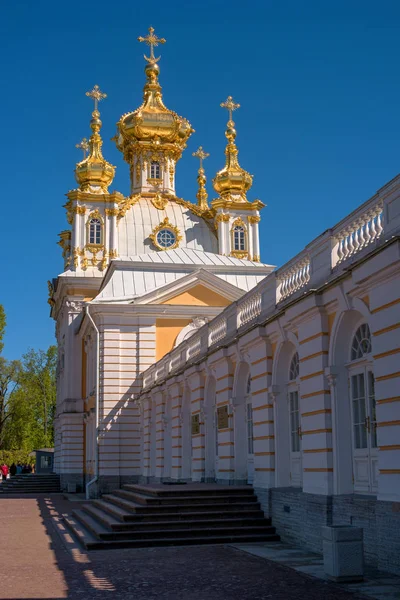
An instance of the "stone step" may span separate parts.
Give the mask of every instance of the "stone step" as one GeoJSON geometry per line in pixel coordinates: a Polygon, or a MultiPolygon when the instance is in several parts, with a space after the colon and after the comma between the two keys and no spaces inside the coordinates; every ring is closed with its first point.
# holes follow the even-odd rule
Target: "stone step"
{"type": "Polygon", "coordinates": [[[94,516],[83,510],[74,510],[71,515],[77,520],[96,537],[103,540],[135,540],[139,539],[143,540],[179,538],[196,537],[217,536],[221,535],[230,536],[246,534],[263,533],[271,535],[275,534],[275,529],[267,525],[259,526],[236,526],[234,527],[227,525],[225,527],[201,528],[193,526],[185,529],[168,529],[164,528],[152,529],[144,529],[139,532],[131,531],[115,531],[111,530],[94,516]]]}
{"type": "Polygon", "coordinates": [[[141,505],[154,506],[177,505],[178,503],[181,507],[186,505],[203,504],[225,503],[234,504],[238,504],[242,502],[249,503],[256,503],[258,498],[254,495],[233,495],[225,494],[216,495],[212,494],[197,496],[184,496],[178,495],[163,497],[153,497],[140,493],[136,493],[132,491],[123,489],[113,491],[113,494],[125,498],[141,505]]]}
{"type": "Polygon", "coordinates": [[[215,486],[208,488],[202,488],[200,484],[198,487],[188,486],[186,489],[186,484],[179,484],[166,485],[162,488],[156,488],[138,484],[126,484],[121,487],[129,491],[138,492],[147,496],[155,497],[184,496],[195,496],[224,495],[228,494],[232,496],[237,494],[254,496],[254,489],[250,486],[215,486]]]}
{"type": "Polygon", "coordinates": [[[158,504],[154,506],[140,504],[122,497],[116,491],[112,494],[103,495],[103,499],[104,499],[129,511],[136,513],[144,513],[151,514],[152,511],[157,512],[195,512],[197,511],[204,512],[208,510],[216,511],[220,510],[227,511],[232,511],[248,509],[260,509],[260,504],[256,502],[226,503],[228,502],[221,503],[215,502],[212,504],[165,504],[167,505],[158,504]]]}
{"type": "Polygon", "coordinates": [[[230,518],[222,519],[215,518],[211,519],[164,520],[154,521],[122,522],[105,511],[92,504],[87,504],[82,507],[82,510],[104,525],[104,526],[113,531],[130,531],[134,533],[141,533],[143,531],[158,530],[162,529],[169,530],[187,529],[192,527],[198,529],[208,529],[216,527],[232,528],[241,527],[270,527],[271,533],[275,533],[275,529],[270,526],[270,522],[263,517],[253,518],[244,518],[234,515],[230,518]]]}
{"type": "MultiPolygon", "coordinates": [[[[245,533],[225,535],[219,534],[213,534],[208,536],[167,538],[163,537],[150,539],[127,539],[103,540],[96,537],[87,527],[88,521],[86,520],[84,525],[76,516],[64,516],[64,521],[66,525],[82,544],[89,550],[99,549],[147,547],[175,545],[210,544],[223,543],[240,543],[270,541],[279,541],[279,536],[275,534],[261,533],[245,533]]],[[[97,524],[96,531],[105,533],[107,529],[97,524]]],[[[78,510],[73,512],[79,513],[78,510]]]]}
{"type": "Polygon", "coordinates": [[[236,510],[235,512],[222,510],[216,511],[208,510],[204,512],[196,511],[197,512],[171,513],[159,513],[151,511],[148,514],[144,513],[133,513],[124,509],[117,505],[101,499],[102,500],[95,500],[91,503],[122,522],[134,522],[163,521],[167,519],[182,520],[188,520],[192,519],[201,520],[232,518],[233,515],[243,518],[263,518],[263,512],[260,510],[236,510]]]}

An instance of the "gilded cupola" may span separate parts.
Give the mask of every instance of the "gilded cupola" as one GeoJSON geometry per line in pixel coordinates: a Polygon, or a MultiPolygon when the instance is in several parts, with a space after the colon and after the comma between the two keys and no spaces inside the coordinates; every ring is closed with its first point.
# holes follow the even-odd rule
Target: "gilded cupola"
{"type": "Polygon", "coordinates": [[[229,113],[229,118],[225,134],[228,141],[225,151],[226,158],[224,167],[218,172],[213,180],[213,186],[216,191],[222,198],[236,202],[247,202],[246,194],[252,185],[252,177],[247,171],[240,167],[238,160],[238,149],[235,142],[236,136],[235,124],[232,118],[233,111],[240,108],[240,104],[235,103],[230,95],[220,106],[227,109],[229,113]]]}
{"type": "Polygon", "coordinates": [[[92,134],[87,142],[85,138],[76,146],[84,151],[84,159],[76,165],[75,173],[76,179],[82,191],[94,194],[108,194],[108,186],[112,183],[115,173],[115,167],[105,160],[102,154],[102,149],[103,141],[100,134],[102,123],[100,119],[100,113],[98,109],[98,103],[108,96],[100,91],[99,86],[95,85],[92,91],[85,93],[94,100],[94,108],[90,125],[92,134]]]}
{"type": "Polygon", "coordinates": [[[146,82],[144,88],[143,104],[134,111],[124,114],[117,124],[117,134],[115,139],[117,147],[123,154],[125,160],[131,168],[132,191],[165,192],[174,193],[174,184],[175,164],[179,159],[190,135],[194,132],[188,120],[180,116],[165,106],[159,81],[159,75],[160,69],[158,63],[160,57],[155,57],[153,48],[160,44],[164,44],[166,40],[155,35],[154,29],[150,27],[148,36],[137,38],[141,42],[145,42],[150,48],[150,56],[143,55],[147,63],[145,67],[146,82]],[[150,167],[151,163],[157,163],[160,169],[151,171],[150,167]]]}

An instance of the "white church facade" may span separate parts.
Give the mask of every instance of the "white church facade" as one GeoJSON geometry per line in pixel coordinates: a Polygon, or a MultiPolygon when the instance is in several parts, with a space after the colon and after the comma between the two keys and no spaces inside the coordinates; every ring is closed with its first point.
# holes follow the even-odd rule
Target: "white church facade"
{"type": "Polygon", "coordinates": [[[390,571],[400,571],[400,178],[396,177],[344,220],[308,244],[303,251],[279,269],[260,262],[258,225],[263,202],[247,199],[253,178],[239,165],[233,111],[238,107],[230,97],[222,104],[229,111],[225,165],[212,181],[218,197],[208,204],[202,147],[195,154],[200,160],[196,204],[178,197],[175,190],[177,163],[193,130],[187,121],[165,107],[158,78],[159,68],[152,48],[160,42],[152,30],[144,40],[150,45],[143,104],[119,120],[115,141],[130,169],[131,196],[109,191],[115,168],[103,158],[98,103],[104,96],[97,86],[87,94],[95,100],[90,141],[82,146],[88,153],[75,169],[79,187],[67,194],[66,210],[70,228],[59,235],[66,269],[49,284],[51,312],[56,324],[59,358],[55,431],[55,466],[64,487],[77,486],[92,496],[120,487],[125,482],[184,481],[251,484],[282,538],[321,550],[320,525],[353,523],[364,527],[366,560],[390,571]]]}

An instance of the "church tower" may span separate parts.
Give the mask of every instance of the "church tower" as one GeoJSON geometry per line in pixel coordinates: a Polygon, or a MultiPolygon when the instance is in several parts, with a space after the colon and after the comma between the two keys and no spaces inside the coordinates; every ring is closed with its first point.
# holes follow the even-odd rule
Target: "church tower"
{"type": "Polygon", "coordinates": [[[256,262],[260,262],[259,228],[258,224],[260,220],[259,210],[265,206],[259,199],[249,203],[247,199],[247,193],[252,185],[253,177],[238,164],[238,149],[235,142],[236,136],[235,124],[232,118],[232,112],[240,108],[240,104],[234,102],[230,95],[225,102],[221,103],[221,107],[228,109],[229,117],[225,134],[228,141],[225,151],[225,166],[216,175],[213,181],[214,190],[219,194],[219,198],[212,201],[211,205],[215,212],[215,221],[218,225],[219,241],[219,253],[256,262]]]}

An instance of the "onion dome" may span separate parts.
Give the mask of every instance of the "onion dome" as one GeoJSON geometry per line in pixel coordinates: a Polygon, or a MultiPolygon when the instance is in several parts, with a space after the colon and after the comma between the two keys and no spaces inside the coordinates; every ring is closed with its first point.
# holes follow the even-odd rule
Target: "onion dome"
{"type": "Polygon", "coordinates": [[[225,134],[228,140],[225,152],[226,159],[225,166],[218,172],[213,180],[213,186],[216,191],[221,197],[237,201],[247,201],[246,196],[247,191],[251,188],[253,178],[247,171],[240,167],[238,160],[238,149],[235,143],[236,135],[235,124],[232,118],[232,112],[241,106],[235,103],[230,95],[225,102],[221,103],[221,107],[226,108],[229,113],[229,118],[225,134]]]}
{"type": "Polygon", "coordinates": [[[75,173],[76,179],[82,191],[94,194],[108,194],[108,186],[112,183],[115,173],[115,167],[105,160],[101,150],[103,143],[100,133],[102,123],[100,119],[100,113],[98,110],[98,102],[107,97],[102,93],[96,84],[92,91],[85,94],[94,99],[95,106],[90,124],[92,134],[87,143],[85,139],[76,146],[84,150],[84,159],[76,165],[75,173]],[[86,151],[88,151],[88,155],[86,158],[86,151]]]}
{"type": "Polygon", "coordinates": [[[161,87],[158,80],[160,70],[157,63],[161,57],[154,57],[154,47],[166,42],[164,38],[158,38],[154,33],[154,29],[150,26],[149,33],[145,38],[139,36],[138,40],[150,46],[150,57],[143,56],[147,62],[145,68],[146,80],[142,105],[134,111],[123,115],[117,125],[117,135],[115,139],[117,147],[124,155],[124,159],[131,165],[133,155],[138,149],[137,144],[155,150],[169,150],[172,158],[179,159],[190,135],[194,132],[188,120],[167,109],[163,102],[161,87]]]}

